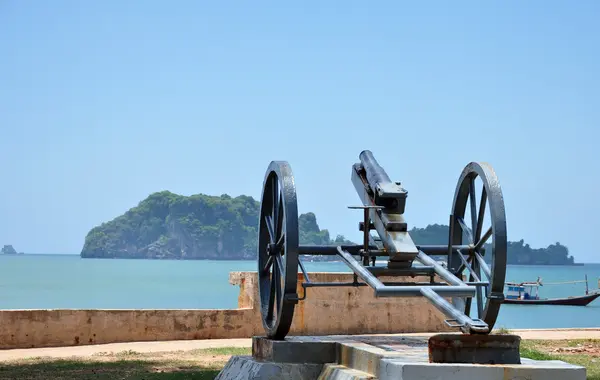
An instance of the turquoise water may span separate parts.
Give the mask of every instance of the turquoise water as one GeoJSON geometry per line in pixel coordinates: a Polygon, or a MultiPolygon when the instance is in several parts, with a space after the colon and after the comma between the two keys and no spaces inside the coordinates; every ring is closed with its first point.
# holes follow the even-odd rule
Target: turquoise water
{"type": "MultiPolygon", "coordinates": [[[[228,277],[230,271],[256,271],[255,261],[188,261],[80,259],[78,255],[26,255],[12,256],[0,255],[0,309],[39,308],[91,308],[114,309],[125,308],[148,309],[191,308],[237,308],[238,287],[229,284],[228,277]]],[[[600,327],[600,298],[586,307],[558,306],[534,306],[502,305],[497,327],[522,328],[600,327]]],[[[553,282],[582,280],[588,275],[590,289],[597,289],[600,272],[600,264],[591,264],[583,266],[569,267],[547,266],[509,266],[507,270],[507,281],[535,281],[540,275],[544,282],[553,282]]],[[[585,283],[561,285],[549,285],[540,288],[540,297],[555,297],[584,294],[585,283]]],[[[305,263],[308,271],[322,271],[350,272],[343,263],[305,263]]]]}

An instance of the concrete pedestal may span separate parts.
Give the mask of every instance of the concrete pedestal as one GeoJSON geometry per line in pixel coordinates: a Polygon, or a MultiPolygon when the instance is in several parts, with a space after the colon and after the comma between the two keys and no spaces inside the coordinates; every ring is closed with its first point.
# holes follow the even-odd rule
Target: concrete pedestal
{"type": "MultiPolygon", "coordinates": [[[[436,360],[466,360],[470,355],[453,355],[451,346],[443,348],[445,343],[449,342],[450,337],[438,336],[433,342],[425,337],[404,337],[400,335],[373,335],[369,336],[345,336],[289,337],[282,341],[274,341],[260,337],[253,338],[253,357],[233,357],[215,380],[243,380],[284,379],[307,380],[346,379],[415,380],[430,379],[465,380],[477,379],[502,380],[512,379],[547,380],[586,380],[586,371],[584,367],[571,365],[560,361],[536,361],[520,358],[516,364],[430,363],[430,345],[434,344],[436,360]]],[[[503,338],[507,355],[495,361],[515,362],[514,353],[515,339],[503,338]]],[[[489,338],[482,351],[476,351],[480,361],[491,352],[489,347],[493,339],[489,338]]],[[[464,339],[462,349],[473,354],[471,349],[476,343],[464,339]]],[[[460,341],[457,333],[452,341],[460,341]]],[[[481,341],[476,348],[481,349],[481,341]]]]}

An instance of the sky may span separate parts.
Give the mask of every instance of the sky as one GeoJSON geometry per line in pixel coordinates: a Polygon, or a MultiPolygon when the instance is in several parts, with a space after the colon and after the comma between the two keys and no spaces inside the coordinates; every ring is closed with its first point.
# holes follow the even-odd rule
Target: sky
{"type": "Polygon", "coordinates": [[[434,2],[284,1],[220,2],[131,0],[127,1],[34,1],[0,0],[0,242],[27,253],[80,253],[88,230],[125,212],[154,191],[169,190],[178,194],[249,195],[259,199],[266,169],[272,160],[288,160],[295,175],[299,212],[313,211],[321,228],[360,241],[360,211],[347,209],[360,201],[349,178],[360,151],[370,149],[392,179],[401,182],[408,192],[406,216],[409,228],[447,222],[459,174],[470,161],[490,162],[498,176],[504,196],[509,240],[523,240],[536,248],[559,242],[567,246],[578,262],[600,262],[596,244],[599,211],[600,161],[598,153],[600,112],[600,3],[596,1],[476,1],[434,2]]]}

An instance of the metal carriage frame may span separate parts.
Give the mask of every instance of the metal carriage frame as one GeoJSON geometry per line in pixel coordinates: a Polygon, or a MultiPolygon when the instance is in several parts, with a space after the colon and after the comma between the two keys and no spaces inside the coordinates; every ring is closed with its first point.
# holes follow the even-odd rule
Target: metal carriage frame
{"type": "Polygon", "coordinates": [[[507,242],[504,200],[497,176],[489,163],[471,162],[462,170],[455,192],[449,222],[448,245],[415,245],[410,235],[404,217],[407,192],[399,182],[392,182],[369,150],[365,150],[359,154],[360,162],[353,165],[351,179],[363,205],[349,208],[363,209],[363,221],[358,224],[363,234],[363,245],[320,246],[299,244],[298,211],[294,178],[290,165],[284,161],[274,161],[270,163],[264,179],[259,218],[258,261],[259,294],[263,326],[268,338],[282,340],[289,332],[292,324],[295,305],[306,298],[308,287],[371,286],[375,297],[424,297],[448,318],[445,323],[467,334],[489,334],[495,324],[504,296],[507,242]],[[354,282],[312,282],[299,255],[337,255],[354,273],[354,282]],[[430,282],[381,282],[380,277],[429,276],[430,282]],[[299,298],[297,291],[299,269],[303,275],[303,296],[299,298]],[[491,264],[485,261],[486,243],[491,237],[491,264]],[[478,177],[483,182],[480,198],[477,203],[475,181],[478,177]],[[484,217],[487,210],[490,214],[491,226],[483,232],[484,217]],[[478,318],[470,318],[472,299],[475,299],[478,318]],[[375,265],[377,257],[388,257],[387,266],[375,265]],[[442,256],[447,259],[447,268],[431,257],[442,256]],[[464,218],[468,205],[470,213],[470,228],[464,218]],[[374,230],[377,236],[370,234],[374,230]]]}

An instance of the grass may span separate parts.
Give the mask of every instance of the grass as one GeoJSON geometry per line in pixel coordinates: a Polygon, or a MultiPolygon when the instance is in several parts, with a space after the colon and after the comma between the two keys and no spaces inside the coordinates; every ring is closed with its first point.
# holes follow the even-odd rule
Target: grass
{"type": "Polygon", "coordinates": [[[521,340],[521,356],[535,360],[561,360],[565,362],[586,367],[587,380],[600,380],[600,340],[590,339],[579,339],[575,340],[521,340]]]}
{"type": "Polygon", "coordinates": [[[0,379],[57,380],[68,379],[123,380],[127,379],[144,380],[176,380],[180,379],[203,380],[214,379],[232,355],[250,355],[251,350],[247,348],[226,347],[209,349],[171,352],[139,353],[131,350],[115,353],[101,353],[88,357],[77,357],[66,359],[61,359],[38,357],[0,363],[0,379]]]}
{"type": "Polygon", "coordinates": [[[502,327],[500,328],[494,332],[495,334],[502,335],[507,335],[511,334],[511,331],[509,329],[502,327]]]}

